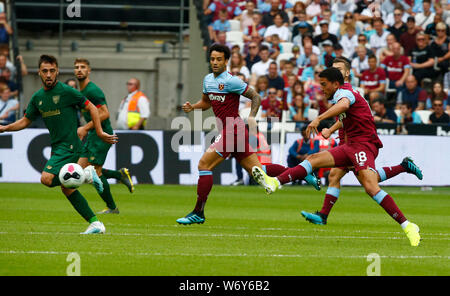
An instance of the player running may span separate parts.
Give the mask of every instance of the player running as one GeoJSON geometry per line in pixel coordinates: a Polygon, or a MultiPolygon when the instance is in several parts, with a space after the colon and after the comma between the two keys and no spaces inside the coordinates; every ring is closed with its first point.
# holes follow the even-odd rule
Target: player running
{"type": "Polygon", "coordinates": [[[372,114],[367,101],[354,91],[342,88],[345,80],[338,69],[332,67],[322,71],[319,75],[321,86],[326,97],[333,103],[332,107],[320,115],[308,125],[307,134],[317,133],[317,128],[322,120],[339,116],[339,120],[343,122],[343,130],[346,135],[346,143],[333,148],[310,156],[299,165],[286,171],[275,178],[269,177],[256,165],[252,170],[253,178],[269,192],[275,192],[281,185],[296,180],[301,180],[310,172],[318,168],[327,167],[354,167],[356,177],[367,193],[396,221],[401,225],[412,246],[418,246],[420,242],[419,227],[415,224],[408,221],[389,194],[379,188],[378,178],[375,168],[375,160],[378,154],[378,150],[383,146],[377,134],[372,114]]]}
{"type": "MultiPolygon", "coordinates": [[[[198,164],[199,176],[197,187],[197,201],[193,211],[184,217],[177,219],[178,224],[184,224],[205,223],[204,207],[213,185],[213,179],[212,170],[229,156],[235,157],[242,167],[251,174],[251,169],[256,166],[262,170],[267,170],[267,174],[275,176],[285,171],[286,167],[279,165],[267,165],[263,168],[256,155],[249,146],[249,133],[238,111],[240,94],[252,100],[249,118],[249,127],[256,129],[256,122],[254,118],[258,111],[262,98],[242,80],[226,71],[227,66],[230,55],[230,49],[226,46],[215,44],[209,50],[211,73],[205,76],[203,83],[203,94],[201,100],[194,104],[187,102],[182,106],[183,111],[188,113],[196,109],[206,110],[212,107],[217,121],[217,125],[220,133],[213,144],[206,150],[198,164]]],[[[317,187],[319,181],[314,176],[310,175],[306,178],[317,187]]]]}
{"type": "MultiPolygon", "coordinates": [[[[82,141],[86,136],[86,142],[84,143],[78,163],[84,168],[92,164],[103,185],[103,192],[99,194],[108,207],[96,214],[119,214],[119,210],[116,205],[110,190],[110,186],[106,178],[102,172],[102,168],[106,159],[111,144],[103,141],[99,138],[94,130],[94,126],[89,112],[82,110],[82,115],[87,123],[83,126],[79,127],[77,133],[82,141]]],[[[79,58],[74,61],[74,73],[80,85],[80,92],[91,102],[97,107],[102,128],[106,133],[113,135],[113,130],[109,118],[109,111],[107,105],[105,96],[102,90],[90,80],[90,75],[91,71],[90,62],[86,59],[79,58]]],[[[132,193],[134,188],[127,169],[123,168],[119,171],[115,171],[120,174],[120,181],[128,187],[132,193]]]]}
{"type": "MultiPolygon", "coordinates": [[[[309,222],[320,225],[326,225],[328,216],[331,210],[339,198],[340,192],[340,180],[353,168],[340,167],[336,167],[331,169],[328,177],[329,185],[324,198],[322,209],[314,213],[310,213],[305,211],[301,212],[302,216],[309,222]]],[[[390,167],[385,167],[377,169],[378,177],[378,181],[381,182],[396,176],[401,173],[405,172],[413,174],[421,181],[423,177],[421,170],[414,163],[410,157],[405,157],[399,165],[390,167]]],[[[344,84],[341,88],[351,90],[353,89],[350,83],[350,72],[351,66],[349,61],[345,58],[335,58],[332,66],[339,69],[344,78],[344,84]]],[[[324,138],[329,138],[337,129],[339,133],[339,145],[343,145],[345,142],[345,135],[343,130],[341,121],[337,120],[335,124],[330,128],[325,128],[321,131],[324,138]]]]}
{"type": "MultiPolygon", "coordinates": [[[[106,143],[113,144],[117,142],[117,136],[103,132],[97,108],[77,90],[58,81],[59,68],[55,57],[47,55],[42,55],[38,62],[39,75],[42,81],[43,87],[34,93],[26,110],[25,116],[13,123],[5,126],[0,126],[0,132],[11,131],[17,131],[27,128],[38,116],[42,116],[44,122],[50,134],[51,142],[51,156],[46,164],[41,176],[41,183],[49,187],[53,187],[61,185],[58,176],[60,170],[66,163],[77,162],[82,145],[77,133],[77,108],[87,110],[92,118],[92,124],[99,138],[106,143]]],[[[86,200],[78,190],[65,188],[61,186],[61,190],[75,209],[89,224],[87,230],[81,234],[105,233],[105,227],[98,219],[89,206],[86,200]]],[[[102,183],[93,166],[89,166],[85,170],[88,183],[93,183],[98,191],[102,191],[102,183]]]]}

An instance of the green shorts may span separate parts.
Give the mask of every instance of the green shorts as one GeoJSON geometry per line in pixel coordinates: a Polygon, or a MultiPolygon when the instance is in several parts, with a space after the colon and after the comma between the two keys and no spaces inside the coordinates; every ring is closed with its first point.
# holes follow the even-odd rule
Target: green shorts
{"type": "Polygon", "coordinates": [[[55,175],[58,176],[60,170],[65,164],[70,163],[77,163],[79,158],[79,153],[77,152],[68,151],[64,149],[60,149],[56,148],[58,149],[52,149],[51,156],[49,160],[47,162],[45,166],[44,171],[55,175]]]}
{"type": "Polygon", "coordinates": [[[80,153],[80,158],[87,158],[89,163],[96,165],[104,165],[108,152],[112,145],[103,141],[94,133],[89,133],[86,141],[82,148],[81,155],[80,153]]]}

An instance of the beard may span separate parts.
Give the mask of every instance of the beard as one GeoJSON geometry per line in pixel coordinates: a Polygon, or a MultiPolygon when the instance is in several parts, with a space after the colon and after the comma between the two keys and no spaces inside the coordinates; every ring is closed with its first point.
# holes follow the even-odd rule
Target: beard
{"type": "Polygon", "coordinates": [[[77,80],[80,82],[84,81],[87,77],[88,76],[84,76],[80,77],[76,76],[77,80]]]}
{"type": "Polygon", "coordinates": [[[44,79],[41,77],[42,82],[45,86],[46,87],[49,89],[53,88],[55,86],[57,82],[57,78],[53,79],[55,80],[50,80],[44,79]]]}

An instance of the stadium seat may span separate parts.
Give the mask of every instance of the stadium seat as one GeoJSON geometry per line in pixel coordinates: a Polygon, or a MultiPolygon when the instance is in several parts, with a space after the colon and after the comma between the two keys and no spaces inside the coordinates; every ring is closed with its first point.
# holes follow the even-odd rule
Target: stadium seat
{"type": "Polygon", "coordinates": [[[432,111],[430,110],[418,110],[416,111],[415,111],[420,117],[422,121],[422,123],[427,124],[428,124],[430,115],[431,115],[432,111]]]}
{"type": "Polygon", "coordinates": [[[229,20],[231,28],[231,31],[241,31],[241,25],[239,20],[237,20],[231,19],[233,20],[229,20]]]}
{"type": "Polygon", "coordinates": [[[283,42],[279,43],[281,44],[283,51],[283,53],[292,53],[292,49],[294,45],[292,42],[283,42]]]}
{"type": "Polygon", "coordinates": [[[226,32],[226,41],[230,43],[238,43],[243,42],[243,32],[239,31],[229,31],[231,32],[226,32]]]}
{"type": "Polygon", "coordinates": [[[280,54],[279,54],[276,60],[277,64],[279,65],[281,60],[289,60],[293,57],[295,56],[291,53],[282,53],[280,54]]]}
{"type": "Polygon", "coordinates": [[[309,108],[308,113],[308,120],[311,121],[315,119],[319,114],[319,110],[311,108],[309,108]]]}

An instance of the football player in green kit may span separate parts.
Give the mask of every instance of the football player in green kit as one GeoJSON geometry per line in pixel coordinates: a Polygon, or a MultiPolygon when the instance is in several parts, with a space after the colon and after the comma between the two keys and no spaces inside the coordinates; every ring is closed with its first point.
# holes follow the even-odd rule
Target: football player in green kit
{"type": "MultiPolygon", "coordinates": [[[[103,192],[99,194],[106,204],[107,208],[96,214],[118,214],[119,212],[111,193],[109,184],[107,180],[107,176],[116,174],[119,178],[117,179],[127,186],[130,192],[133,192],[134,188],[127,168],[123,168],[118,171],[106,170],[102,170],[105,161],[111,144],[105,142],[100,139],[95,132],[93,123],[90,114],[87,110],[82,110],[82,114],[87,124],[78,128],[78,135],[82,140],[86,137],[78,163],[84,168],[90,165],[94,166],[97,173],[103,184],[103,192]]],[[[105,132],[109,134],[113,134],[113,130],[110,122],[108,109],[104,93],[98,86],[91,81],[89,77],[91,72],[90,63],[87,59],[81,58],[77,58],[74,62],[74,73],[80,85],[80,92],[91,102],[97,107],[102,127],[105,132]]]]}
{"type": "MultiPolygon", "coordinates": [[[[48,55],[42,55],[38,62],[39,75],[42,81],[43,87],[33,94],[26,110],[25,116],[13,123],[5,126],[0,126],[0,133],[7,131],[17,131],[27,128],[33,120],[41,116],[49,132],[51,141],[51,156],[46,164],[41,176],[41,183],[49,187],[61,186],[58,176],[60,170],[66,163],[77,162],[79,158],[82,145],[81,141],[77,134],[77,108],[86,110],[90,113],[95,131],[99,138],[106,143],[113,144],[119,140],[117,136],[103,131],[97,108],[78,91],[67,85],[58,81],[59,67],[55,57],[48,55]]],[[[75,209],[89,224],[88,229],[81,234],[105,233],[105,227],[98,219],[89,206],[86,200],[78,190],[61,187],[62,191],[75,209]]],[[[93,166],[89,166],[85,170],[87,182],[93,184],[98,192],[102,192],[103,188],[101,180],[97,175],[93,166]]]]}

